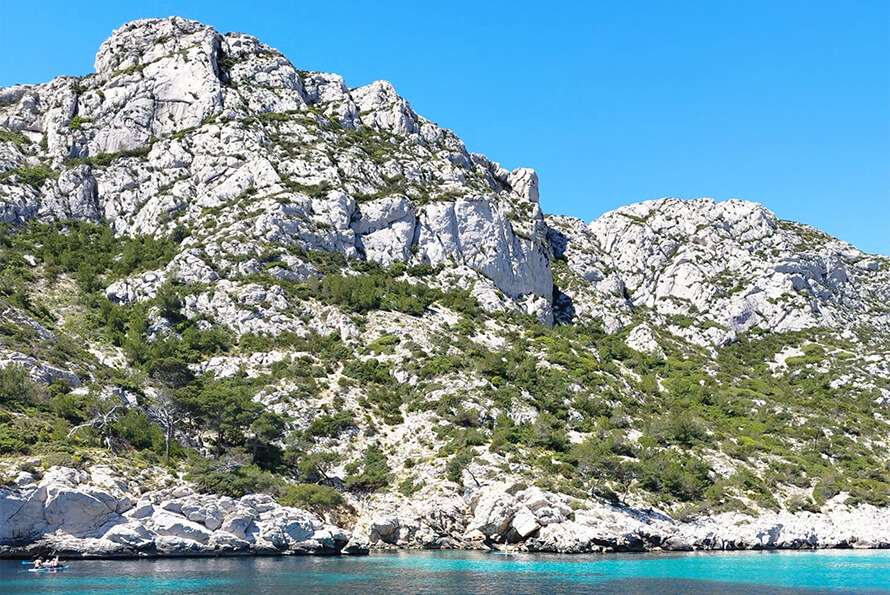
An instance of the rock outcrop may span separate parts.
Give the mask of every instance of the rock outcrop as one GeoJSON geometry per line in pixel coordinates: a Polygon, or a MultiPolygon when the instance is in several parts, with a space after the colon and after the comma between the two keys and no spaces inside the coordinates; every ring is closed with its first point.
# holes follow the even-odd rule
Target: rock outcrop
{"type": "Polygon", "coordinates": [[[461,498],[434,496],[428,506],[396,502],[365,510],[353,531],[353,540],[373,548],[401,547],[414,548],[503,548],[515,550],[567,553],[653,551],[781,549],[854,548],[890,548],[890,510],[867,505],[851,507],[833,503],[821,512],[777,512],[756,516],[739,513],[726,513],[684,521],[674,520],[662,512],[589,502],[582,507],[570,505],[573,499],[532,487],[512,484],[494,484],[469,490],[461,498]]]}
{"type": "MultiPolygon", "coordinates": [[[[880,306],[890,295],[888,264],[805,226],[782,222],[760,205],[739,201],[661,199],[620,208],[587,225],[565,217],[542,218],[536,172],[525,168],[508,171],[483,156],[469,152],[457,136],[416,114],[385,80],[350,90],[338,75],[297,70],[281,53],[244,34],[220,34],[202,23],[174,18],[135,21],[120,28],[101,46],[95,60],[96,74],[80,79],[62,76],[48,83],[0,89],[0,126],[24,136],[0,145],[0,220],[11,222],[34,218],[108,220],[118,234],[165,235],[177,227],[191,230],[184,246],[195,260],[209,254],[213,262],[184,275],[172,265],[159,278],[195,279],[209,284],[240,273],[239,264],[260,252],[235,237],[308,250],[336,251],[388,265],[395,263],[465,266],[475,272],[465,288],[490,281],[508,300],[485,299],[486,307],[524,309],[550,323],[553,307],[551,255],[568,266],[557,282],[564,302],[554,305],[562,320],[601,320],[610,332],[628,324],[630,310],[645,306],[666,318],[683,315],[697,322],[680,333],[699,344],[719,345],[752,328],[780,331],[827,325],[838,328],[863,315],[886,331],[890,317],[880,306]],[[43,172],[39,179],[27,175],[34,167],[43,172]]],[[[140,299],[143,280],[135,279],[110,286],[108,294],[120,299],[140,299]]],[[[291,269],[298,278],[305,263],[295,262],[291,269]]]]}
{"type": "MultiPolygon", "coordinates": [[[[465,264],[515,301],[531,296],[551,301],[552,285],[543,218],[538,202],[538,176],[528,168],[509,172],[480,155],[470,154],[456,135],[418,116],[385,80],[349,90],[338,75],[298,71],[279,52],[244,34],[220,34],[205,24],[174,18],[135,21],[120,28],[101,47],[95,59],[96,74],[80,79],[64,77],[39,85],[0,89],[0,127],[23,133],[25,141],[4,143],[0,152],[0,220],[16,223],[30,218],[108,220],[118,234],[165,235],[176,227],[191,229],[190,245],[200,245],[220,270],[256,249],[230,240],[239,236],[307,250],[340,251],[352,258],[364,258],[385,264],[465,264]],[[29,185],[25,171],[49,162],[44,179],[29,185]]],[[[109,294],[119,299],[139,299],[140,279],[109,287],[109,294]]],[[[211,269],[196,276],[202,282],[212,283],[220,277],[211,269]]],[[[538,308],[541,318],[550,321],[549,308],[538,308]]],[[[181,278],[175,269],[162,276],[181,278]]]]}
{"type": "Polygon", "coordinates": [[[350,539],[344,531],[309,512],[279,505],[267,494],[250,495],[237,499],[196,493],[186,484],[140,493],[138,487],[115,478],[108,468],[98,467],[88,473],[65,467],[53,467],[38,483],[22,475],[17,488],[0,489],[0,553],[21,553],[51,549],[68,555],[107,556],[295,554],[338,554],[350,539]]]}
{"type": "Polygon", "coordinates": [[[195,493],[188,484],[140,493],[101,465],[90,473],[62,467],[51,468],[39,482],[23,473],[16,488],[0,490],[0,555],[24,555],[49,549],[71,556],[273,555],[363,553],[370,548],[417,548],[422,549],[489,548],[566,553],[677,550],[809,549],[822,548],[890,548],[890,511],[866,505],[849,507],[834,503],[821,513],[781,512],[754,517],[736,512],[687,521],[676,521],[662,513],[591,502],[580,508],[570,506],[571,498],[535,488],[512,484],[495,484],[467,490],[463,495],[434,494],[408,502],[395,498],[380,500],[364,510],[349,531],[327,523],[312,513],[278,505],[267,495],[251,495],[237,499],[195,493]]]}
{"type": "Polygon", "coordinates": [[[737,334],[757,328],[762,331],[783,332],[813,327],[844,328],[852,324],[863,324],[886,331],[890,328],[890,316],[883,305],[890,296],[890,259],[869,255],[807,226],[779,220],[774,214],[756,203],[734,200],[730,201],[662,199],[621,207],[586,225],[576,219],[554,216],[547,219],[549,238],[561,270],[556,281],[567,298],[560,311],[563,320],[591,321],[600,319],[609,331],[629,324],[634,308],[644,308],[655,313],[664,328],[702,345],[721,345],[734,341],[737,334]]]}

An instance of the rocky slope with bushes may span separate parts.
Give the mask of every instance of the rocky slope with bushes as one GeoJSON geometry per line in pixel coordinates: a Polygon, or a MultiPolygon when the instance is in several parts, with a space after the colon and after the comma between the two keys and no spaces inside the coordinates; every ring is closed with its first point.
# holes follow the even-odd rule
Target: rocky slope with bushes
{"type": "Polygon", "coordinates": [[[350,89],[338,75],[296,69],[283,55],[246,34],[220,34],[200,23],[171,17],[124,24],[98,51],[93,75],[0,90],[0,553],[23,554],[49,549],[88,555],[195,555],[358,552],[381,547],[467,548],[505,547],[562,552],[777,547],[887,547],[890,543],[890,258],[867,254],[805,225],[779,220],[761,205],[740,201],[658,199],[621,208],[590,223],[541,213],[536,172],[522,168],[511,171],[467,149],[456,135],[417,115],[386,81],[350,89]]]}

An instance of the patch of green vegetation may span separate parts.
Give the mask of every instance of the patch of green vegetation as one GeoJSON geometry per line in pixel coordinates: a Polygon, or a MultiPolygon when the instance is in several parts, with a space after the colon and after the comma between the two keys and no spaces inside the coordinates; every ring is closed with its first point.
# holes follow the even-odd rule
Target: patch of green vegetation
{"type": "Polygon", "coordinates": [[[101,167],[106,167],[116,160],[127,158],[140,158],[146,156],[151,150],[153,142],[149,146],[121,151],[116,153],[101,153],[95,156],[71,158],[65,158],[64,165],[68,167],[72,167],[80,165],[87,165],[101,167]]]}
{"type": "Polygon", "coordinates": [[[75,115],[69,122],[68,127],[71,130],[81,130],[85,124],[88,124],[94,122],[93,118],[83,117],[79,115],[75,115]]]}
{"type": "Polygon", "coordinates": [[[413,284],[395,279],[384,273],[359,275],[328,275],[323,278],[317,289],[316,296],[323,301],[337,305],[349,312],[364,313],[373,310],[392,310],[416,316],[421,315],[430,304],[437,299],[440,293],[420,284],[413,284]]]}
{"type": "Polygon", "coordinates": [[[346,468],[347,475],[344,481],[344,485],[347,489],[359,491],[372,492],[376,491],[387,486],[390,482],[391,472],[386,455],[378,444],[374,444],[367,449],[360,460],[349,464],[346,468]]]}
{"type": "Polygon", "coordinates": [[[237,64],[238,60],[231,56],[221,53],[217,57],[217,65],[224,85],[228,86],[232,86],[230,71],[237,64]]]}
{"type": "Polygon", "coordinates": [[[319,199],[326,198],[329,191],[333,189],[333,185],[326,181],[320,183],[309,185],[305,185],[294,181],[280,174],[281,181],[290,191],[304,194],[312,198],[319,199]]]}
{"type": "Polygon", "coordinates": [[[289,121],[293,118],[294,114],[299,112],[286,113],[280,112],[265,112],[267,113],[262,113],[257,116],[260,122],[266,123],[273,122],[289,121]]]}
{"type": "Polygon", "coordinates": [[[411,497],[417,492],[421,490],[427,484],[423,481],[417,482],[415,478],[412,476],[406,478],[400,482],[397,489],[403,495],[407,498],[411,497]]]}
{"type": "Polygon", "coordinates": [[[344,430],[354,424],[354,415],[352,411],[347,410],[343,410],[330,415],[325,414],[313,418],[305,432],[306,437],[337,437],[344,430]]]}
{"type": "Polygon", "coordinates": [[[345,504],[345,499],[337,490],[331,487],[315,484],[286,485],[278,499],[278,503],[282,505],[303,508],[318,512],[323,512],[335,509],[345,504]]]}
{"type": "Polygon", "coordinates": [[[446,478],[450,481],[459,483],[463,472],[475,457],[474,449],[470,448],[461,451],[450,459],[446,465],[446,478]]]}
{"type": "Polygon", "coordinates": [[[19,130],[5,129],[0,129],[0,142],[10,142],[19,147],[26,144],[30,144],[31,142],[25,134],[19,130]]]}
{"type": "Polygon", "coordinates": [[[367,345],[364,350],[367,353],[377,355],[385,353],[392,353],[394,346],[399,344],[401,340],[398,336],[390,334],[386,334],[374,340],[367,345]]]}
{"type": "Polygon", "coordinates": [[[51,179],[54,180],[58,178],[59,173],[47,167],[41,166],[25,167],[27,166],[21,166],[0,174],[0,182],[15,178],[16,180],[31,186],[37,189],[41,188],[46,181],[51,179]]]}
{"type": "Polygon", "coordinates": [[[131,65],[122,69],[115,70],[112,74],[112,77],[115,77],[123,75],[128,75],[137,73],[141,73],[148,65],[148,63],[144,63],[138,64],[131,65]]]}
{"type": "Polygon", "coordinates": [[[254,465],[241,466],[229,468],[212,459],[194,458],[192,462],[192,469],[185,477],[196,484],[198,491],[236,498],[255,493],[265,493],[275,496],[285,493],[285,484],[281,478],[254,465]]]}

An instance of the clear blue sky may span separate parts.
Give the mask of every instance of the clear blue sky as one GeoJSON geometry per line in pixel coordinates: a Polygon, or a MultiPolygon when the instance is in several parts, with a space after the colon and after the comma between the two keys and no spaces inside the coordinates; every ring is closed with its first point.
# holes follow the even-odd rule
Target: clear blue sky
{"type": "Polygon", "coordinates": [[[91,73],[95,50],[113,29],[134,18],[177,15],[206,22],[222,32],[241,30],[282,51],[299,68],[340,73],[350,87],[388,78],[420,114],[460,134],[471,151],[484,153],[508,168],[527,166],[539,170],[544,211],[592,219],[623,204],[665,196],[739,198],[761,202],[780,216],[814,225],[867,251],[890,254],[890,4],[885,0],[766,0],[531,2],[471,1],[427,2],[242,2],[202,1],[80,2],[3,0],[0,10],[0,85],[43,82],[58,74],[79,75],[91,73]]]}

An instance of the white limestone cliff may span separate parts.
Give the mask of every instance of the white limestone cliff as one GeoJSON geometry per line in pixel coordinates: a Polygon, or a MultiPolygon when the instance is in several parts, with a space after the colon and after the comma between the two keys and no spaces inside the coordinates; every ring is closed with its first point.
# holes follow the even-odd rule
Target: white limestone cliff
{"type": "Polygon", "coordinates": [[[571,301],[572,314],[582,320],[602,319],[607,328],[617,329],[629,323],[631,310],[642,307],[656,314],[671,331],[703,345],[731,343],[739,333],[754,329],[782,332],[814,327],[840,328],[858,323],[890,331],[890,315],[884,306],[890,296],[890,258],[869,255],[810,227],[781,220],[757,203],[734,200],[730,201],[662,199],[630,205],[608,213],[586,226],[578,220],[564,217],[548,217],[550,241],[567,271],[557,282],[571,301]]]}
{"type": "Polygon", "coordinates": [[[418,116],[385,80],[349,90],[338,75],[298,71],[279,52],[244,34],[220,34],[206,25],[174,17],[136,21],[119,28],[100,48],[95,61],[96,73],[81,80],[65,76],[44,84],[0,89],[0,127],[23,132],[32,143],[3,143],[0,171],[0,219],[11,223],[28,219],[107,219],[118,234],[164,235],[177,226],[191,229],[191,242],[215,253],[217,261],[233,255],[224,240],[241,233],[255,239],[314,250],[337,251],[387,264],[466,264],[517,302],[531,295],[550,302],[552,285],[535,172],[523,168],[509,173],[482,156],[470,154],[455,135],[418,116]],[[18,172],[42,162],[49,161],[52,173],[39,185],[24,184],[18,172]]]}

